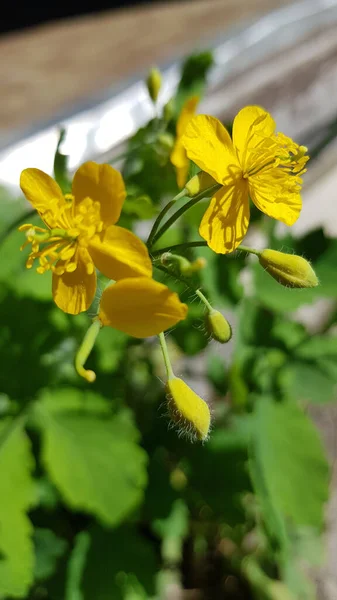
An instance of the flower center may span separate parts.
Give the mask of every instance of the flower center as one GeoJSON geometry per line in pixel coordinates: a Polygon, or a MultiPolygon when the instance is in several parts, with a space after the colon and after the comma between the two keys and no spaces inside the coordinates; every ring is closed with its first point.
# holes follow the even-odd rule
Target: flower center
{"type": "Polygon", "coordinates": [[[271,171],[277,169],[278,175],[283,177],[289,175],[292,179],[290,187],[296,189],[301,183],[300,176],[306,171],[305,166],[309,158],[306,154],[307,150],[306,146],[299,146],[284,134],[278,133],[268,137],[261,136],[261,140],[252,148],[248,148],[249,158],[246,162],[243,174],[243,178],[247,179],[267,171],[271,171]]]}
{"type": "Polygon", "coordinates": [[[63,260],[62,271],[72,272],[76,269],[77,265],[76,261],[70,260],[75,256],[77,243],[76,245],[77,236],[71,235],[71,230],[68,231],[60,228],[46,229],[28,224],[20,226],[18,231],[25,231],[27,240],[21,247],[21,251],[29,244],[31,244],[31,251],[26,262],[26,267],[30,269],[37,258],[40,264],[37,268],[37,272],[42,274],[48,270],[52,270],[59,274],[63,274],[57,272],[58,268],[56,264],[59,260],[63,260]]]}
{"type": "MultiPolygon", "coordinates": [[[[103,232],[103,222],[100,217],[100,204],[87,197],[75,206],[74,197],[68,193],[65,197],[65,203],[60,206],[58,201],[41,214],[41,218],[48,224],[50,228],[43,228],[27,224],[21,226],[18,230],[26,233],[27,241],[21,246],[21,250],[31,243],[31,250],[26,263],[26,268],[31,268],[35,260],[40,261],[36,272],[41,273],[51,270],[60,276],[65,272],[74,272],[77,267],[77,251],[79,247],[86,248],[94,235],[103,232]]],[[[93,272],[93,265],[88,262],[87,269],[93,272]]]]}

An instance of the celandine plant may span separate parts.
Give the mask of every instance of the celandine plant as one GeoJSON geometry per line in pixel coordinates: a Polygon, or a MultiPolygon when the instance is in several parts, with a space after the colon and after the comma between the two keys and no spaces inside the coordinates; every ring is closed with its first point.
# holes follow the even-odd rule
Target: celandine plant
{"type": "MultiPolygon", "coordinates": [[[[301,179],[308,158],[305,146],[299,146],[285,135],[275,132],[275,123],[269,113],[257,106],[244,107],[233,120],[233,140],[219,120],[207,115],[194,115],[198,100],[196,96],[185,103],[177,123],[177,139],[170,158],[176,168],[178,185],[184,189],[161,210],[145,244],[130,231],[116,225],[121,213],[126,194],[122,175],[108,164],[85,163],[76,171],[72,185],[72,193],[64,196],[58,184],[48,175],[37,169],[25,169],[21,176],[21,189],[37,211],[46,227],[35,227],[31,224],[22,225],[19,230],[26,233],[27,240],[22,247],[32,244],[26,267],[31,268],[35,259],[39,261],[38,272],[53,271],[52,291],[55,302],[64,312],[77,315],[90,307],[96,293],[96,268],[111,281],[102,294],[97,314],[76,358],[77,372],[89,381],[95,381],[95,374],[83,368],[101,327],[108,326],[139,338],[159,335],[168,378],[168,401],[173,421],[192,438],[207,440],[210,424],[210,413],[206,403],[173,374],[163,333],[186,317],[187,305],[182,303],[175,292],[153,279],[152,264],[156,265],[158,260],[166,264],[168,275],[189,277],[194,268],[185,257],[173,252],[175,247],[153,250],[153,246],[184,212],[201,200],[211,199],[198,231],[212,251],[226,255],[239,247],[248,230],[251,198],[258,208],[269,216],[291,225],[297,220],[301,209],[301,179]],[[163,224],[163,217],[180,197],[193,196],[163,224]],[[186,182],[190,157],[201,170],[192,181],[186,182]],[[179,272],[171,270],[174,264],[179,272]]],[[[316,286],[318,281],[309,263],[301,257],[270,250],[259,251],[241,246],[245,252],[256,254],[267,271],[283,285],[300,288],[316,286]]],[[[213,308],[200,289],[193,289],[205,306],[207,326],[211,337],[221,343],[227,343],[231,336],[231,329],[224,317],[213,308]]],[[[179,244],[179,253],[199,243],[179,244]]],[[[156,100],[155,84],[150,95],[156,100]]]]}
{"type": "Polygon", "coordinates": [[[314,153],[278,131],[271,115],[259,106],[244,106],[227,126],[211,115],[198,114],[212,57],[206,53],[187,58],[175,96],[160,110],[161,73],[153,68],[146,81],[154,117],[128,140],[125,152],[107,165],[87,161],[70,177],[60,135],[52,177],[28,164],[21,176],[21,190],[33,209],[22,216],[22,197],[15,202],[0,198],[6,210],[1,211],[0,316],[0,598],[83,600],[160,600],[187,595],[203,599],[315,600],[316,592],[306,566],[317,566],[324,555],[322,545],[329,480],[329,469],[320,437],[307,408],[334,400],[337,383],[336,313],[332,311],[314,336],[296,318],[296,309],[323,297],[335,303],[337,244],[319,229],[299,238],[292,237],[292,229],[275,227],[278,221],[290,226],[300,217],[302,177],[314,153]],[[262,232],[265,249],[256,249],[247,241],[252,228],[262,232]]]}

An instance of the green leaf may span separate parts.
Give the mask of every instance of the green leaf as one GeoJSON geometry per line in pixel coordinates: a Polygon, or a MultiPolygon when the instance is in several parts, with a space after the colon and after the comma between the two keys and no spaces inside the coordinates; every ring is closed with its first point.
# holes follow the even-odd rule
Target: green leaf
{"type": "Polygon", "coordinates": [[[337,336],[329,335],[316,335],[309,339],[296,348],[296,355],[301,358],[306,360],[323,358],[328,357],[333,357],[337,359],[337,336]]]}
{"type": "Polygon", "coordinates": [[[269,542],[270,550],[274,551],[275,560],[279,567],[281,576],[296,600],[315,600],[313,586],[306,576],[303,566],[320,564],[322,553],[321,534],[324,521],[324,508],[328,497],[329,469],[318,433],[307,416],[295,402],[285,401],[277,403],[268,397],[257,397],[255,407],[255,423],[250,450],[249,468],[255,490],[260,502],[260,507],[269,542]]]}
{"type": "Polygon", "coordinates": [[[297,404],[289,401],[275,402],[267,397],[259,397],[255,404],[255,417],[256,421],[252,439],[250,465],[253,470],[253,481],[256,492],[263,500],[268,502],[281,517],[298,526],[310,526],[321,530],[324,520],[324,505],[328,498],[329,470],[322,443],[314,426],[310,420],[297,404]]]}
{"type": "Polygon", "coordinates": [[[240,499],[251,487],[246,467],[247,455],[247,446],[249,438],[250,419],[239,417],[225,428],[219,428],[212,433],[210,441],[204,447],[192,447],[186,450],[190,461],[190,474],[186,491],[196,507],[203,508],[206,504],[210,514],[215,518],[232,525],[242,523],[245,518],[244,511],[240,499]]]}
{"type": "Polygon", "coordinates": [[[303,325],[300,324],[294,321],[287,320],[280,314],[276,319],[272,327],[271,333],[274,340],[276,344],[280,344],[289,351],[291,351],[295,348],[302,342],[307,339],[308,339],[308,335],[303,325]]]}
{"type": "Polygon", "coordinates": [[[138,444],[138,433],[134,425],[129,411],[125,409],[115,414],[111,414],[100,396],[93,394],[86,395],[87,401],[80,391],[70,389],[54,392],[52,403],[48,392],[42,397],[38,412],[43,439],[42,460],[52,481],[58,489],[66,503],[74,510],[80,510],[93,514],[105,524],[112,526],[120,522],[141,502],[147,479],[146,470],[147,456],[145,452],[138,444]],[[73,407],[83,399],[81,408],[77,410],[73,407]]]}
{"type": "Polygon", "coordinates": [[[34,491],[33,482],[31,472],[34,466],[33,458],[30,452],[30,443],[24,431],[18,426],[7,435],[10,420],[5,420],[0,423],[1,436],[7,437],[1,437],[0,458],[0,470],[1,474],[0,487],[0,596],[19,598],[26,595],[33,581],[34,555],[33,543],[31,539],[33,528],[26,514],[32,504],[34,491]]]}
{"type": "Polygon", "coordinates": [[[148,538],[140,535],[135,527],[124,526],[110,532],[98,527],[93,528],[91,545],[87,557],[87,563],[82,582],[82,588],[83,600],[125,600],[125,588],[130,586],[130,581],[134,583],[133,587],[137,588],[136,581],[145,589],[149,597],[154,594],[155,578],[157,571],[157,562],[155,548],[148,538]]]}
{"type": "Polygon", "coordinates": [[[55,535],[55,534],[52,530],[43,528],[36,528],[34,531],[35,559],[36,559],[35,566],[35,575],[36,579],[45,579],[51,576],[56,568],[58,558],[63,555],[67,547],[67,542],[55,535]]]}
{"type": "Polygon", "coordinates": [[[313,364],[298,361],[294,361],[286,365],[280,372],[278,380],[281,387],[284,393],[298,400],[307,401],[319,404],[335,401],[336,397],[336,387],[337,381],[332,379],[330,375],[325,373],[323,369],[318,364],[312,363],[313,364]]]}

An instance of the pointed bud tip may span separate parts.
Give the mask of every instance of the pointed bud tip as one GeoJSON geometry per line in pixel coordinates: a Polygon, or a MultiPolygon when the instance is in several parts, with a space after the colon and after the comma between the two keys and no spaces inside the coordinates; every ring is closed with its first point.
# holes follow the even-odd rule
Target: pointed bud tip
{"type": "Polygon", "coordinates": [[[165,104],[163,111],[163,115],[164,119],[167,123],[169,121],[173,118],[174,112],[174,101],[175,100],[171,99],[165,104]]]}
{"type": "Polygon", "coordinates": [[[162,82],[162,77],[160,71],[156,68],[152,68],[150,71],[146,81],[147,87],[150,97],[154,103],[155,102],[156,102],[158,97],[162,82]]]}
{"type": "Polygon", "coordinates": [[[216,180],[210,175],[204,171],[200,171],[185,184],[186,193],[189,197],[193,197],[199,194],[203,191],[217,184],[216,180]]]}
{"type": "Polygon", "coordinates": [[[282,285],[294,288],[309,288],[319,286],[319,281],[309,262],[301,256],[283,253],[279,251],[268,249],[264,249],[259,255],[259,262],[272,277],[282,285]]]}
{"type": "Polygon", "coordinates": [[[208,312],[206,316],[206,323],[207,329],[212,338],[222,344],[227,343],[231,339],[232,335],[232,330],[230,325],[226,318],[218,310],[213,309],[213,310],[208,312]]]}
{"type": "Polygon", "coordinates": [[[166,385],[166,390],[168,401],[168,406],[169,414],[172,420],[177,426],[180,431],[185,434],[193,440],[205,441],[208,437],[211,421],[211,416],[209,408],[206,402],[202,399],[180,378],[173,377],[169,379],[166,385]]]}

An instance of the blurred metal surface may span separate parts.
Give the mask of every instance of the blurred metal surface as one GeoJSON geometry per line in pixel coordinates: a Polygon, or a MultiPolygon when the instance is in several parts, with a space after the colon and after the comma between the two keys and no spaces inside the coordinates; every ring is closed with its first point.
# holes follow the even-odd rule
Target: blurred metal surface
{"type": "MultiPolygon", "coordinates": [[[[204,40],[202,46],[214,48],[215,64],[209,79],[209,92],[199,110],[226,118],[232,116],[236,110],[246,103],[258,103],[273,111],[279,128],[286,132],[303,136],[326,121],[336,110],[337,86],[337,69],[335,57],[337,50],[337,0],[302,0],[230,29],[225,35],[218,39],[204,40]]],[[[28,166],[35,166],[51,173],[54,152],[58,137],[59,126],[65,127],[67,132],[61,151],[69,155],[69,165],[72,170],[88,158],[103,158],[119,152],[124,141],[153,116],[153,109],[143,81],[136,79],[122,89],[85,110],[78,109],[75,113],[49,125],[21,140],[11,143],[4,138],[5,147],[0,151],[0,184],[17,187],[21,170],[28,166]]],[[[163,87],[159,104],[164,104],[174,92],[179,76],[180,61],[163,66],[163,87]]]]}

